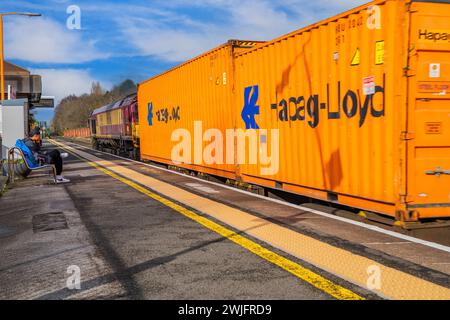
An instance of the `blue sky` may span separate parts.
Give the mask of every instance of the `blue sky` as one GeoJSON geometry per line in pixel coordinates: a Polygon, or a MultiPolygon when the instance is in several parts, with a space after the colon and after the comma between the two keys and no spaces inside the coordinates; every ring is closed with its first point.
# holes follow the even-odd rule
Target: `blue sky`
{"type": "MultiPolygon", "coordinates": [[[[3,0],[0,5],[0,12],[19,11],[35,12],[42,13],[42,17],[33,18],[13,16],[4,18],[5,50],[6,59],[29,69],[34,73],[42,75],[44,95],[55,95],[58,100],[70,94],[80,94],[89,92],[92,81],[99,81],[106,89],[128,78],[138,82],[157,74],[187,59],[225,42],[229,39],[260,40],[269,40],[295,30],[366,2],[365,0],[346,1],[334,0],[281,0],[277,1],[259,0],[138,0],[134,1],[92,0],[41,0],[37,1],[3,0]],[[81,14],[81,29],[70,30],[65,23],[70,16],[66,9],[71,5],[79,6],[81,14]]],[[[37,117],[43,120],[51,119],[52,112],[42,110],[37,117]]]]}

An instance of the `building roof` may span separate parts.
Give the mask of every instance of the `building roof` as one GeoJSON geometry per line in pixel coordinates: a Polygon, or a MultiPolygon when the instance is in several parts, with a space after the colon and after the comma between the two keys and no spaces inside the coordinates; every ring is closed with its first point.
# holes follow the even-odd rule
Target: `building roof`
{"type": "Polygon", "coordinates": [[[5,61],[4,63],[5,75],[19,75],[28,76],[30,75],[30,71],[27,70],[12,63],[5,61]]]}

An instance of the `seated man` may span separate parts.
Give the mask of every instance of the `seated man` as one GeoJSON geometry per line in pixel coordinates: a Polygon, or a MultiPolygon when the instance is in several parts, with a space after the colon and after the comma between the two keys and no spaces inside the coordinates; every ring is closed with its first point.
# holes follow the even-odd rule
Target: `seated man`
{"type": "Polygon", "coordinates": [[[42,144],[39,127],[35,127],[35,128],[31,130],[29,134],[29,138],[25,138],[23,141],[33,154],[37,163],[42,162],[45,164],[50,164],[55,165],[56,171],[57,176],[56,177],[57,183],[66,183],[71,181],[66,179],[61,175],[63,170],[63,160],[61,160],[69,155],[66,153],[60,153],[57,149],[48,151],[41,152],[41,148],[42,144]]]}

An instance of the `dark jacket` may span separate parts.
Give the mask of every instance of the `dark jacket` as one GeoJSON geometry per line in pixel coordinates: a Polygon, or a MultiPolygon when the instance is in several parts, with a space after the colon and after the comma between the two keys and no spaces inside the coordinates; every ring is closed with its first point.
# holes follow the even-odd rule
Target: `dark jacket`
{"type": "Polygon", "coordinates": [[[25,138],[23,141],[28,148],[29,148],[36,160],[37,161],[43,157],[44,155],[41,151],[41,143],[36,143],[30,138],[25,138]]]}

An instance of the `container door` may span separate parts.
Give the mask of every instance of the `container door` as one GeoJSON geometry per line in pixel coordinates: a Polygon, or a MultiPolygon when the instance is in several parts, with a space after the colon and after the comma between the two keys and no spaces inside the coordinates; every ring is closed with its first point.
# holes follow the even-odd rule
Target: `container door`
{"type": "Polygon", "coordinates": [[[422,3],[416,2],[411,7],[410,68],[408,72],[409,80],[409,99],[408,132],[404,135],[408,142],[408,208],[417,212],[420,218],[442,217],[450,215],[450,4],[422,3]]]}

